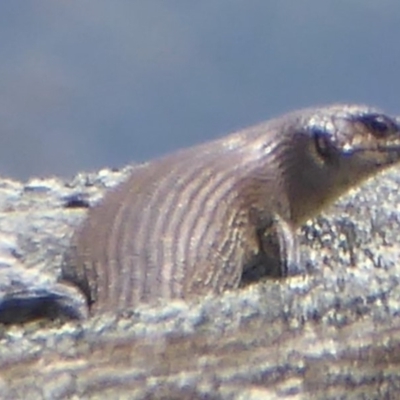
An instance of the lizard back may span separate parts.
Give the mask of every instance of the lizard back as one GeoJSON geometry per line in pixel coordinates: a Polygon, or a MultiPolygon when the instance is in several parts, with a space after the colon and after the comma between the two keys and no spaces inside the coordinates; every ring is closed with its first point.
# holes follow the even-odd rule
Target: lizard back
{"type": "MultiPolygon", "coordinates": [[[[237,133],[216,141],[191,148],[138,167],[134,170],[128,180],[111,190],[99,204],[89,211],[88,217],[75,234],[63,271],[64,278],[78,285],[88,297],[93,312],[126,308],[141,302],[147,302],[161,298],[181,298],[209,292],[220,292],[225,289],[238,286],[243,267],[257,252],[257,238],[249,208],[242,200],[249,169],[259,165],[258,155],[260,149],[249,141],[248,134],[256,138],[267,131],[268,125],[264,124],[250,130],[237,133]]],[[[273,183],[274,177],[262,177],[273,183]]]]}

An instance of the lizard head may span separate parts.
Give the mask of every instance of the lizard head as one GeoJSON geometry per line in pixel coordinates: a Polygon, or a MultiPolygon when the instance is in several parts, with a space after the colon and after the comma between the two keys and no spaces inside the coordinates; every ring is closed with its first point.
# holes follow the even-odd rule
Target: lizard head
{"type": "Polygon", "coordinates": [[[386,168],[400,161],[400,119],[386,115],[381,111],[367,106],[351,105],[335,105],[327,107],[304,111],[294,116],[293,120],[287,124],[293,135],[292,139],[296,144],[294,151],[286,149],[289,154],[284,157],[290,166],[287,176],[288,186],[292,204],[306,203],[307,206],[296,206],[292,212],[294,220],[300,221],[310,216],[333,201],[350,188],[356,186],[364,180],[376,174],[386,168]]]}
{"type": "Polygon", "coordinates": [[[399,119],[391,117],[376,109],[360,106],[333,106],[321,110],[321,112],[305,121],[305,126],[314,143],[316,162],[329,167],[332,164],[347,166],[357,170],[357,174],[373,173],[400,160],[400,130],[399,119]]]}

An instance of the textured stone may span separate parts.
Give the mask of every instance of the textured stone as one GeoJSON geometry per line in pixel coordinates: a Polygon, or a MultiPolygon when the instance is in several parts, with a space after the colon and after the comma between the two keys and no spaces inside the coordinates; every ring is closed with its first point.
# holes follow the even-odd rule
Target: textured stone
{"type": "MultiPolygon", "coordinates": [[[[395,399],[400,387],[400,207],[398,170],[394,169],[352,192],[325,214],[305,225],[300,233],[304,274],[289,279],[264,281],[217,297],[210,296],[187,303],[176,301],[151,307],[143,305],[119,315],[106,314],[83,322],[41,320],[21,325],[0,325],[0,397],[6,399],[95,399],[118,398],[145,399],[395,399]]],[[[119,182],[130,172],[128,168],[120,172],[103,170],[96,174],[80,174],[71,181],[56,179],[32,179],[26,184],[0,179],[0,303],[10,292],[32,287],[43,288],[58,278],[62,259],[73,230],[86,214],[84,205],[98,202],[106,189],[119,182]],[[16,279],[6,281],[10,276],[11,267],[16,279]]]]}

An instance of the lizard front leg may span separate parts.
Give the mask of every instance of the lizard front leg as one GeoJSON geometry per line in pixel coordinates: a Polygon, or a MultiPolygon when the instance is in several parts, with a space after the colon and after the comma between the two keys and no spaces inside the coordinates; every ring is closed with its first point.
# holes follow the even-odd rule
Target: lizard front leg
{"type": "Polygon", "coordinates": [[[245,266],[242,276],[241,282],[242,286],[255,281],[263,277],[281,277],[292,276],[298,274],[300,269],[300,254],[298,240],[293,226],[278,215],[274,215],[270,220],[266,226],[261,229],[257,230],[256,235],[258,242],[258,252],[252,261],[245,266]]]}

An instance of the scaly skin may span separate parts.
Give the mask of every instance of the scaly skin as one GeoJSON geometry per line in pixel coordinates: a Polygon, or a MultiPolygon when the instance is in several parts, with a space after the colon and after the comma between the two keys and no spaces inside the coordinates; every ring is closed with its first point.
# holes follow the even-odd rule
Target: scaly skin
{"type": "Polygon", "coordinates": [[[400,130],[397,120],[367,106],[338,104],[328,107],[300,110],[232,134],[221,139],[183,150],[151,162],[134,170],[129,179],[107,194],[100,204],[89,211],[88,218],[74,236],[71,249],[63,270],[64,278],[80,287],[88,298],[91,314],[133,307],[140,302],[151,302],[158,299],[183,298],[206,293],[219,293],[228,288],[237,288],[241,282],[253,281],[255,275],[284,276],[296,274],[299,268],[299,254],[295,231],[298,226],[327,206],[350,188],[400,160],[400,130]]]}
{"type": "Polygon", "coordinates": [[[232,134],[223,138],[184,150],[135,168],[127,180],[108,193],[100,204],[89,211],[87,218],[75,234],[63,267],[63,280],[51,287],[36,284],[25,277],[18,290],[0,298],[0,322],[18,322],[36,317],[66,315],[77,319],[108,311],[114,312],[133,307],[141,302],[152,302],[160,299],[183,298],[210,293],[218,293],[265,276],[278,277],[297,274],[300,268],[299,253],[295,231],[300,224],[314,216],[348,190],[400,160],[400,121],[368,106],[338,104],[326,107],[300,110],[232,134]]]}

